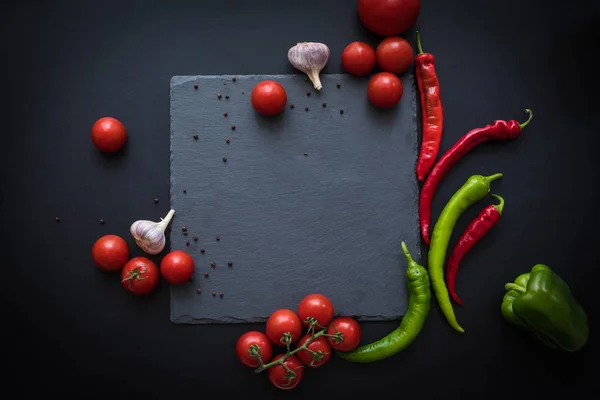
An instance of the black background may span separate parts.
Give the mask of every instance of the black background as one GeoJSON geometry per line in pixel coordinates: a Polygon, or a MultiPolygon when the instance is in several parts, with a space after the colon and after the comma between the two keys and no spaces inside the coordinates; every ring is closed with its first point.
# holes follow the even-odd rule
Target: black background
{"type": "MultiPolygon", "coordinates": [[[[472,174],[503,172],[505,177],[492,185],[506,200],[505,214],[497,227],[465,258],[458,279],[458,291],[466,304],[456,312],[466,333],[460,336],[447,325],[435,302],[425,328],[415,343],[398,356],[372,365],[354,365],[335,359],[319,371],[308,371],[299,387],[287,393],[271,388],[265,374],[257,376],[238,363],[234,349],[236,338],[248,329],[263,329],[262,325],[176,326],[169,321],[169,289],[163,282],[149,298],[136,298],[124,292],[116,276],[102,274],[93,266],[89,252],[95,239],[110,232],[127,237],[133,255],[143,255],[127,234],[135,215],[158,216],[168,212],[169,178],[169,80],[173,75],[294,73],[286,58],[287,48],[299,41],[323,41],[333,52],[325,72],[340,73],[341,51],[353,40],[378,41],[359,26],[355,1],[110,1],[2,1],[0,22],[3,51],[3,98],[1,208],[2,251],[3,361],[10,371],[7,377],[24,396],[34,390],[77,393],[87,398],[107,394],[150,398],[183,396],[310,396],[327,397],[392,394],[397,398],[481,397],[561,396],[593,389],[590,372],[598,346],[595,339],[598,269],[597,197],[599,132],[597,72],[599,7],[594,1],[424,1],[418,23],[425,51],[435,54],[446,117],[442,152],[467,131],[499,119],[524,119],[524,108],[533,108],[534,120],[517,141],[483,145],[455,166],[441,186],[434,202],[434,219],[450,195],[472,174]],[[588,312],[592,334],[587,347],[576,354],[558,354],[541,347],[502,320],[499,310],[505,283],[538,263],[547,263],[567,281],[588,312]],[[102,115],[122,119],[130,134],[125,150],[115,156],[103,156],[91,145],[90,127],[102,115]]],[[[364,340],[374,339],[394,328],[396,323],[363,324],[364,340]]],[[[456,228],[454,240],[484,205],[484,201],[468,211],[456,228]]],[[[414,44],[414,31],[405,35],[414,44]]]]}

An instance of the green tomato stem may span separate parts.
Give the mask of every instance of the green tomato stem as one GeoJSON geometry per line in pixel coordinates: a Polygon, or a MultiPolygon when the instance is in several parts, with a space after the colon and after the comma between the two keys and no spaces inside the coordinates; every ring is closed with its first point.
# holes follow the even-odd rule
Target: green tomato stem
{"type": "Polygon", "coordinates": [[[287,358],[303,350],[313,351],[307,348],[313,341],[319,337],[324,336],[336,336],[334,335],[329,335],[325,334],[325,329],[322,330],[315,333],[313,332],[311,337],[301,346],[293,350],[289,350],[289,346],[286,354],[282,357],[276,360],[266,364],[264,364],[255,369],[255,373],[259,373],[263,371],[276,365],[283,365],[287,370],[292,371],[284,363],[287,358]]]}

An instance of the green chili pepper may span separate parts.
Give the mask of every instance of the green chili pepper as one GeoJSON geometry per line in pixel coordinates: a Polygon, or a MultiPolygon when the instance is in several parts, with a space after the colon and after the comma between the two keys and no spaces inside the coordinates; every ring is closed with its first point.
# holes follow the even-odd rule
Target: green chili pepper
{"type": "Polygon", "coordinates": [[[446,253],[453,229],[458,219],[468,207],[485,197],[490,191],[490,183],[503,175],[499,173],[487,177],[476,175],[471,176],[459,190],[453,195],[444,208],[437,221],[432,234],[428,258],[428,267],[432,286],[441,309],[448,322],[453,328],[459,332],[464,332],[464,330],[459,324],[454,313],[447,288],[444,281],[444,266],[446,253]]]}
{"type": "Polygon", "coordinates": [[[426,269],[413,260],[404,242],[402,242],[402,247],[405,255],[408,261],[408,266],[406,271],[408,292],[409,292],[409,302],[407,311],[398,327],[388,335],[372,343],[357,348],[349,352],[338,353],[340,357],[348,361],[362,363],[367,363],[383,359],[391,356],[403,350],[415,340],[422,328],[429,312],[431,295],[429,278],[426,269]]]}

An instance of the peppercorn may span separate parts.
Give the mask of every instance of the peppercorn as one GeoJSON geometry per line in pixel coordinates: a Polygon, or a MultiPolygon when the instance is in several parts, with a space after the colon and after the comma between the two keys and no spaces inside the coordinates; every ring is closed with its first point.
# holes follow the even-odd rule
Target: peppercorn
{"type": "Polygon", "coordinates": [[[187,231],[187,227],[185,225],[181,227],[182,232],[183,231],[187,231]]]}
{"type": "Polygon", "coordinates": [[[183,192],[184,194],[188,192],[187,191],[186,189],[183,189],[183,192]]]}
{"type": "Polygon", "coordinates": [[[194,89],[198,89],[198,84],[194,84],[194,89]]]}
{"type": "Polygon", "coordinates": [[[295,105],[294,104],[290,104],[289,108],[290,106],[290,109],[294,109],[295,105]]]}
{"type": "Polygon", "coordinates": [[[222,298],[224,296],[224,292],[220,292],[219,296],[222,298]]]}
{"type": "Polygon", "coordinates": [[[201,293],[201,288],[197,288],[196,291],[196,293],[199,293],[197,294],[201,293]]]}
{"type": "Polygon", "coordinates": [[[226,140],[227,145],[228,144],[230,143],[230,139],[228,137],[226,140]]]}
{"type": "Polygon", "coordinates": [[[229,113],[225,112],[223,113],[224,117],[227,117],[229,115],[227,114],[229,113]]]}
{"type": "Polygon", "coordinates": [[[325,108],[326,108],[326,103],[322,103],[322,107],[325,108]]]}
{"type": "Polygon", "coordinates": [[[221,93],[218,93],[217,95],[218,99],[221,99],[222,97],[221,93]]]}
{"type": "Polygon", "coordinates": [[[340,111],[340,114],[344,114],[344,110],[342,108],[340,111]]]}
{"type": "Polygon", "coordinates": [[[307,92],[306,94],[307,96],[311,96],[311,92],[307,92]]]}
{"type": "Polygon", "coordinates": [[[216,292],[213,291],[212,294],[213,298],[214,297],[216,296],[216,292]]]}
{"type": "Polygon", "coordinates": [[[188,231],[184,231],[183,234],[185,236],[189,235],[188,234],[188,231]]]}
{"type": "Polygon", "coordinates": [[[308,153],[304,152],[306,153],[303,153],[304,156],[308,156],[308,153]]]}
{"type": "Polygon", "coordinates": [[[188,239],[185,244],[186,244],[187,248],[188,247],[190,246],[190,242],[188,239]]]}
{"type": "Polygon", "coordinates": [[[234,76],[233,78],[232,76],[232,81],[235,82],[237,78],[234,76]]]}
{"type": "Polygon", "coordinates": [[[223,162],[226,163],[227,161],[227,157],[223,157],[223,162]]]}
{"type": "Polygon", "coordinates": [[[236,128],[235,124],[234,126],[233,124],[231,127],[232,130],[235,130],[236,128]]]}
{"type": "Polygon", "coordinates": [[[160,203],[159,202],[158,198],[154,198],[154,203],[156,204],[160,203]]]}
{"type": "Polygon", "coordinates": [[[105,220],[101,218],[99,221],[102,226],[105,222],[105,220]]]}
{"type": "Polygon", "coordinates": [[[205,249],[204,248],[200,248],[200,251],[203,255],[205,253],[205,249]]]}
{"type": "Polygon", "coordinates": [[[226,95],[225,98],[228,99],[229,99],[229,95],[226,95]]]}
{"type": "Polygon", "coordinates": [[[305,111],[308,111],[309,109],[309,108],[307,105],[305,108],[305,111]]]}
{"type": "Polygon", "coordinates": [[[341,88],[341,84],[339,82],[336,86],[338,89],[341,88]]]}
{"type": "Polygon", "coordinates": [[[194,135],[193,136],[194,140],[197,140],[198,139],[198,135],[196,134],[194,135]]]}
{"type": "Polygon", "coordinates": [[[230,260],[228,263],[229,268],[230,267],[234,265],[233,264],[230,260]]]}
{"type": "Polygon", "coordinates": [[[195,234],[193,237],[194,242],[195,241],[199,240],[198,239],[198,238],[195,234]]]}
{"type": "Polygon", "coordinates": [[[216,241],[220,241],[220,236],[216,236],[216,241]]]}
{"type": "Polygon", "coordinates": [[[205,272],[204,275],[205,277],[209,277],[209,273],[207,272],[205,272]]]}
{"type": "Polygon", "coordinates": [[[56,223],[57,222],[61,221],[60,220],[58,216],[56,217],[55,218],[56,223]]]}
{"type": "Polygon", "coordinates": [[[214,268],[216,267],[216,263],[213,261],[211,261],[210,264],[211,267],[214,268]]]}

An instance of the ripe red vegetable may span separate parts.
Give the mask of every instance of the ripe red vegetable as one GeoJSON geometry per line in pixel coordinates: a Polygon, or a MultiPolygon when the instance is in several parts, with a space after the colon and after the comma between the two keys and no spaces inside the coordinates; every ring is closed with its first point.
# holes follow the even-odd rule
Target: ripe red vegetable
{"type": "Polygon", "coordinates": [[[273,344],[280,346],[285,346],[286,344],[282,339],[285,333],[289,333],[292,337],[290,343],[294,343],[298,341],[302,332],[302,325],[298,316],[292,311],[288,309],[282,309],[274,311],[267,321],[266,326],[266,334],[273,344]]]}
{"type": "Polygon", "coordinates": [[[382,108],[390,108],[396,105],[401,99],[403,92],[403,87],[399,78],[394,74],[386,72],[381,72],[372,77],[369,82],[367,91],[369,100],[376,106],[382,108]]]}
{"type": "Polygon", "coordinates": [[[272,80],[265,80],[257,84],[252,91],[251,96],[251,103],[255,110],[261,114],[266,116],[270,116],[278,114],[283,110],[287,102],[287,96],[285,90],[281,84],[272,80]]]}
{"type": "Polygon", "coordinates": [[[388,37],[380,42],[376,49],[376,53],[377,63],[382,70],[388,72],[399,74],[408,70],[413,60],[414,56],[412,47],[408,41],[400,37],[388,37]]]}
{"type": "Polygon", "coordinates": [[[332,335],[337,333],[335,332],[341,332],[343,336],[343,340],[338,342],[335,338],[329,337],[329,340],[331,347],[339,351],[344,352],[350,351],[357,347],[361,339],[361,327],[355,319],[348,317],[337,317],[331,324],[328,329],[327,334],[332,335]]]}
{"type": "MultiPolygon", "coordinates": [[[[299,351],[296,355],[305,366],[315,368],[324,365],[330,359],[331,353],[331,347],[325,337],[321,336],[311,342],[306,348],[311,351],[303,350],[299,351]]],[[[297,344],[297,347],[301,347],[310,339],[312,335],[308,334],[303,336],[297,344]]]]}
{"type": "MultiPolygon", "coordinates": [[[[292,355],[285,359],[284,363],[286,367],[282,365],[275,365],[267,370],[269,381],[276,387],[283,390],[287,390],[292,389],[298,385],[302,379],[304,372],[304,368],[300,361],[296,356],[292,355]]],[[[275,361],[283,357],[285,354],[281,354],[272,359],[275,361]]]]}
{"type": "Polygon", "coordinates": [[[367,43],[355,41],[346,46],[342,54],[342,64],[345,71],[354,76],[363,76],[369,74],[375,66],[376,62],[376,54],[372,47],[367,43]]]}
{"type": "Polygon", "coordinates": [[[313,317],[319,326],[315,326],[315,331],[327,327],[332,320],[334,315],[334,309],[330,300],[325,296],[321,294],[308,294],[300,303],[298,309],[298,315],[304,326],[308,327],[311,324],[306,320],[313,317]]]}
{"type": "Polygon", "coordinates": [[[126,130],[123,124],[117,119],[110,117],[104,117],[97,120],[92,127],[92,140],[94,145],[102,152],[116,152],[125,144],[127,137],[126,130]]]}
{"type": "Polygon", "coordinates": [[[182,250],[174,250],[165,255],[161,261],[160,266],[160,272],[163,278],[168,282],[172,284],[181,284],[189,281],[194,272],[194,262],[192,257],[186,252],[182,250]]]}
{"type": "Polygon", "coordinates": [[[145,257],[134,257],[124,267],[121,272],[121,282],[123,287],[130,293],[138,295],[145,295],[151,292],[157,285],[159,278],[159,272],[155,263],[151,260],[145,257]]]}
{"type": "Polygon", "coordinates": [[[365,28],[380,36],[389,36],[398,35],[404,32],[414,25],[420,13],[420,0],[358,0],[358,12],[360,20],[365,28]]]}
{"type": "Polygon", "coordinates": [[[128,246],[124,239],[116,235],[105,235],[98,239],[94,244],[92,248],[92,257],[98,268],[106,272],[118,272],[123,268],[129,259],[129,251],[128,246]]]}
{"type": "Polygon", "coordinates": [[[267,363],[270,361],[272,354],[272,346],[264,333],[256,331],[249,331],[240,336],[236,344],[236,353],[241,362],[245,365],[252,368],[256,368],[259,366],[258,359],[250,354],[251,348],[252,346],[258,352],[263,363],[267,363]]]}

